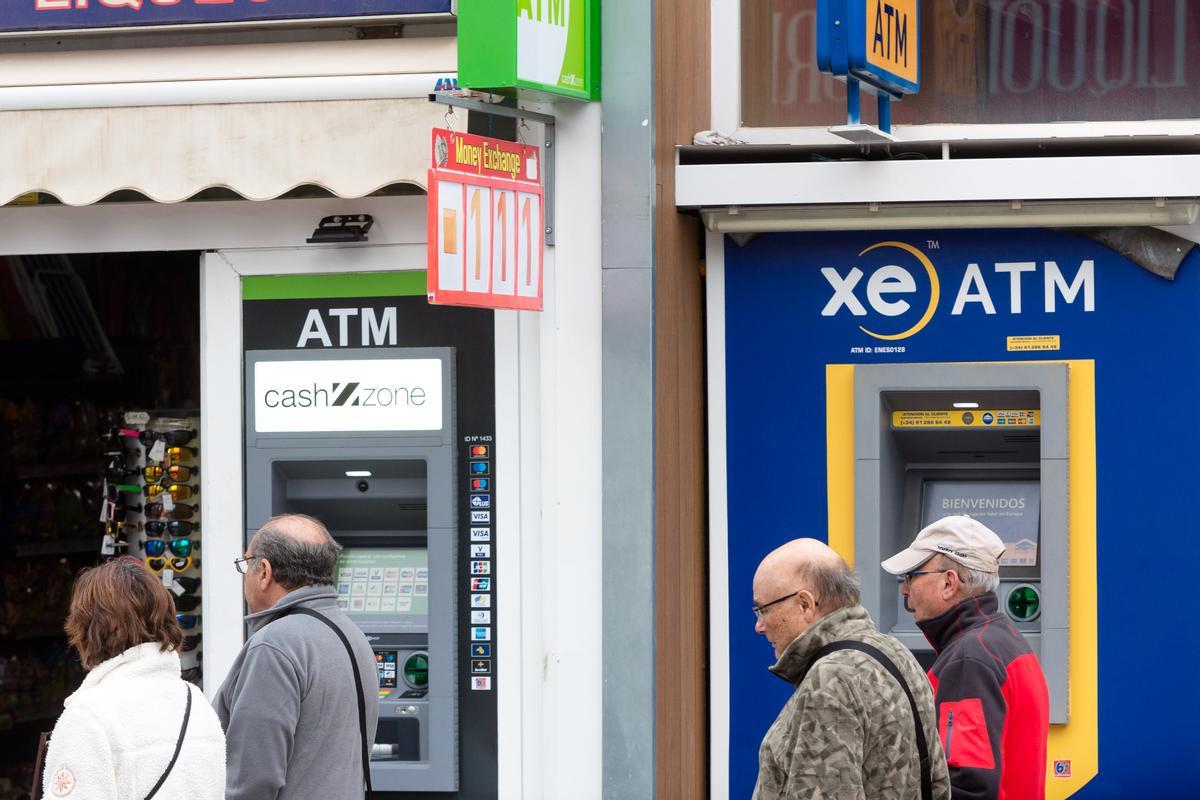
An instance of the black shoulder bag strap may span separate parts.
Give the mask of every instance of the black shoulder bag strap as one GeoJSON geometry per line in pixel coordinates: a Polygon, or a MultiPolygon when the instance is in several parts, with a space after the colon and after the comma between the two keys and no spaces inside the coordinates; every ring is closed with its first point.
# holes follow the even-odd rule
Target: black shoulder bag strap
{"type": "Polygon", "coordinates": [[[183,720],[173,755],[164,772],[147,796],[145,800],[151,800],[160,789],[173,769],[178,759],[185,736],[189,720],[192,703],[192,692],[190,684],[185,683],[187,690],[187,698],[183,720]]]}
{"type": "Polygon", "coordinates": [[[373,797],[373,790],[370,773],[370,754],[371,744],[368,740],[366,717],[366,710],[362,679],[357,662],[350,644],[343,631],[333,622],[328,618],[314,610],[302,607],[293,607],[279,617],[291,614],[302,614],[320,620],[334,632],[342,642],[349,657],[353,672],[357,699],[362,749],[362,764],[367,798],[373,797]]]}
{"type": "MultiPolygon", "coordinates": [[[[809,670],[822,658],[836,651],[843,650],[856,650],[873,658],[897,681],[907,697],[914,722],[917,748],[921,771],[921,800],[932,800],[932,775],[928,743],[926,739],[915,699],[905,679],[892,660],[874,646],[859,641],[841,640],[827,644],[818,650],[809,666],[809,670]]],[[[797,685],[802,682],[808,671],[807,669],[797,685]]]]}

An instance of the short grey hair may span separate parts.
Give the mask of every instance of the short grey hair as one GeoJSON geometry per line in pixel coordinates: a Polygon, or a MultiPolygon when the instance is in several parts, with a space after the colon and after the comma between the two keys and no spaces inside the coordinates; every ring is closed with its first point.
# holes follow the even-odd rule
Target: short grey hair
{"type": "Polygon", "coordinates": [[[334,571],[342,546],[336,542],[323,523],[312,517],[300,514],[286,514],[273,517],[259,529],[253,540],[253,555],[256,560],[264,559],[272,565],[274,581],[284,588],[290,590],[313,585],[328,585],[334,583],[334,571]],[[295,535],[293,531],[297,523],[313,527],[321,533],[323,541],[313,542],[295,535]]]}
{"type": "Polygon", "coordinates": [[[944,555],[940,555],[941,561],[940,568],[954,571],[958,576],[964,590],[964,597],[971,597],[998,590],[1000,581],[999,574],[984,572],[967,567],[944,555]]]}
{"type": "Polygon", "coordinates": [[[806,562],[801,569],[801,579],[814,594],[824,614],[858,604],[861,597],[861,585],[859,579],[839,555],[834,562],[818,561],[806,562]]]}

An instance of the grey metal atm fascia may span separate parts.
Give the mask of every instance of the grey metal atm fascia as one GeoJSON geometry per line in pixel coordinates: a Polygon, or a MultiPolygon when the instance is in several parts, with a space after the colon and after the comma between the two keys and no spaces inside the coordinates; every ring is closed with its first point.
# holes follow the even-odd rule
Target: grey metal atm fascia
{"type": "Polygon", "coordinates": [[[430,670],[428,698],[443,698],[445,702],[429,705],[428,759],[418,762],[372,763],[372,778],[376,791],[456,791],[458,787],[458,733],[457,550],[456,485],[454,468],[456,404],[454,348],[359,348],[333,351],[264,350],[246,352],[244,395],[246,450],[246,541],[274,513],[273,474],[276,462],[345,461],[357,457],[374,460],[423,458],[427,464],[427,538],[431,575],[439,568],[448,579],[430,583],[428,651],[431,663],[449,665],[447,670],[430,670]],[[310,432],[260,433],[255,430],[254,367],[258,362],[291,361],[430,359],[442,360],[442,427],[436,431],[310,432]]]}
{"type": "Polygon", "coordinates": [[[1041,567],[1041,660],[1050,695],[1050,722],[1061,724],[1068,722],[1069,607],[1068,574],[1069,555],[1068,366],[1064,364],[1009,363],[973,364],[899,364],[855,366],[854,402],[855,560],[862,583],[862,602],[884,632],[897,622],[886,618],[884,596],[897,591],[895,579],[879,567],[880,562],[894,553],[881,550],[885,530],[900,525],[899,514],[885,519],[883,508],[898,508],[905,488],[902,481],[884,480],[884,464],[898,458],[890,432],[890,418],[881,412],[881,395],[888,391],[1037,390],[1040,396],[1041,567]]]}

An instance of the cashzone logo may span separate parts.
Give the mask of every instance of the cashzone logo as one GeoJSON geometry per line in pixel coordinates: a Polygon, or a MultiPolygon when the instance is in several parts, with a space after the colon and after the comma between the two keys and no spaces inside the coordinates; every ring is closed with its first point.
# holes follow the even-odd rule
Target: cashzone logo
{"type": "MultiPolygon", "coordinates": [[[[931,258],[921,249],[902,241],[883,241],[869,246],[858,254],[859,259],[876,250],[884,263],[872,267],[869,277],[862,267],[852,266],[848,269],[827,266],[820,268],[833,293],[821,312],[822,317],[835,317],[844,311],[856,317],[879,317],[859,327],[862,332],[876,339],[891,341],[907,339],[922,331],[938,312],[942,294],[942,280],[931,258]],[[922,311],[920,317],[908,327],[898,332],[886,332],[887,320],[903,316],[915,308],[922,311]],[[918,281],[910,267],[888,262],[898,256],[897,250],[911,258],[899,257],[904,261],[915,261],[928,285],[927,296],[918,286],[918,281]]],[[[1093,259],[1082,259],[1070,278],[1056,261],[999,261],[988,264],[973,261],[966,263],[949,316],[960,316],[975,308],[990,316],[1002,313],[1019,316],[1028,305],[1025,301],[1027,291],[1048,315],[1056,312],[1061,304],[1080,304],[1084,312],[1095,311],[1095,269],[1093,259]],[[985,274],[991,276],[993,284],[985,280],[985,274]]]]}
{"type": "Polygon", "coordinates": [[[332,432],[440,430],[442,426],[442,361],[438,359],[372,359],[368,360],[314,360],[258,362],[254,365],[255,429],[259,432],[332,432]]]}

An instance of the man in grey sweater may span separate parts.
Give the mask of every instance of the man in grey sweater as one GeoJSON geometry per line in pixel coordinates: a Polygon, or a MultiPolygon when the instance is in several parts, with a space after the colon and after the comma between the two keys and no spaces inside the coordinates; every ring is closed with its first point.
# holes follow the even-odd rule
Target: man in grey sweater
{"type": "Polygon", "coordinates": [[[216,696],[214,705],[227,737],[227,800],[287,800],[294,799],[359,800],[364,797],[362,738],[355,681],[346,647],[330,627],[299,609],[309,609],[332,621],[348,640],[361,676],[368,748],[373,743],[378,719],[378,682],[374,654],[363,633],[337,606],[333,575],[340,548],[320,522],[304,515],[283,515],[269,520],[255,535],[237,567],[244,575],[244,594],[251,613],[246,618],[253,631],[216,696]]]}

